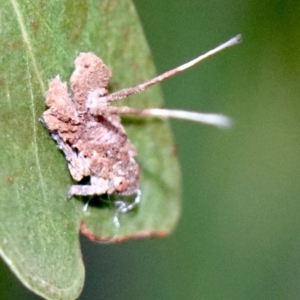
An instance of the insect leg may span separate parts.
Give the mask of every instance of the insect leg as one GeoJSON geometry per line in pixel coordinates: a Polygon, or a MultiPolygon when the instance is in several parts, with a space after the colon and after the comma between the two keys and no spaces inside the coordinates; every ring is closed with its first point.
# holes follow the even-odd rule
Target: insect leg
{"type": "Polygon", "coordinates": [[[136,207],[140,204],[141,196],[141,191],[139,190],[137,190],[134,200],[132,203],[128,203],[124,201],[121,200],[115,201],[115,205],[117,206],[117,210],[113,219],[113,221],[115,225],[115,227],[119,228],[120,226],[119,215],[122,214],[126,213],[130,211],[136,207]]]}

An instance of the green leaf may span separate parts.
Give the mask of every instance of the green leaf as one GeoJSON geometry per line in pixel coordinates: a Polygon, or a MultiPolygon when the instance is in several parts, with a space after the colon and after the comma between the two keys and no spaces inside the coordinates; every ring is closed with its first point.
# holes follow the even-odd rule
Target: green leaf
{"type": "MultiPolygon", "coordinates": [[[[47,299],[73,299],[79,296],[84,280],[84,270],[79,246],[78,233],[80,227],[84,234],[93,239],[117,241],[144,236],[162,236],[167,234],[174,228],[180,213],[180,173],[174,150],[171,132],[167,122],[155,119],[146,119],[126,118],[125,122],[129,137],[138,149],[138,161],[140,165],[142,198],[140,206],[136,210],[120,216],[120,228],[115,227],[113,220],[116,210],[112,204],[107,206],[101,199],[92,202],[87,211],[83,212],[83,200],[74,198],[70,201],[66,201],[67,190],[73,183],[68,171],[65,159],[39,120],[45,108],[44,104],[48,81],[58,74],[67,82],[73,69],[73,61],[79,52],[93,52],[100,56],[113,72],[111,87],[115,90],[142,82],[154,76],[155,72],[146,42],[133,5],[129,0],[91,1],[23,1],[11,0],[2,2],[0,14],[1,18],[0,85],[1,158],[0,163],[1,194],[0,254],[22,283],[36,293],[47,299]]],[[[126,105],[136,107],[156,107],[162,104],[161,96],[158,86],[148,91],[126,100],[126,105]]]]}

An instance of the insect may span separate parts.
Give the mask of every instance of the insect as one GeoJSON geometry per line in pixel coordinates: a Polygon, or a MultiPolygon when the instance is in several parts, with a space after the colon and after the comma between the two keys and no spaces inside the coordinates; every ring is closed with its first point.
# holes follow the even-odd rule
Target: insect
{"type": "Polygon", "coordinates": [[[167,118],[179,118],[221,126],[229,126],[230,120],[226,117],[221,115],[153,108],[142,109],[112,106],[113,102],[143,91],[149,87],[189,68],[206,58],[224,49],[240,42],[241,36],[239,35],[189,62],[171,70],[144,83],[109,94],[107,88],[109,79],[112,75],[110,70],[99,57],[92,53],[80,53],[75,60],[75,69],[70,78],[71,93],[68,92],[67,84],[62,82],[59,75],[50,81],[46,97],[46,104],[49,108],[43,113],[42,121],[59,147],[64,153],[67,161],[69,170],[74,180],[79,181],[85,177],[90,177],[90,184],[84,185],[71,185],[68,194],[69,198],[75,195],[89,196],[107,194],[126,196],[135,195],[134,203],[128,204],[122,201],[115,201],[118,208],[118,213],[124,213],[130,210],[140,202],[139,175],[139,167],[135,159],[137,152],[135,147],[128,138],[125,129],[121,123],[120,115],[125,114],[153,116],[167,118]]]}

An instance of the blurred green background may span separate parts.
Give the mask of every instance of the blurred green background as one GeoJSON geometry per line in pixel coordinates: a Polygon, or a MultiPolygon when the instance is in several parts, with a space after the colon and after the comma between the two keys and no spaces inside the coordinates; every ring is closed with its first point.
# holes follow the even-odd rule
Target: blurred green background
{"type": "MultiPolygon", "coordinates": [[[[212,112],[220,112],[232,117],[235,126],[230,130],[220,130],[212,127],[180,121],[172,121],[183,177],[183,214],[176,231],[166,239],[134,241],[119,245],[106,245],[93,243],[82,238],[83,257],[86,267],[86,281],[84,291],[79,299],[210,299],[300,299],[300,179],[300,100],[300,1],[252,1],[146,0],[134,0],[159,73],[186,61],[239,33],[243,33],[243,43],[211,58],[200,65],[162,84],[167,107],[212,112]]],[[[0,269],[1,299],[40,299],[22,287],[1,261],[0,269]]]]}

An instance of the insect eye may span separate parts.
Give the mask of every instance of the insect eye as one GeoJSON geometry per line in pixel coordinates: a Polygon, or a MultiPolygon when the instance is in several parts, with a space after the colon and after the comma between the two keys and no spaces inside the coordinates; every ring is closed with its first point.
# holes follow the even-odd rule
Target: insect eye
{"type": "Polygon", "coordinates": [[[128,184],[125,178],[123,177],[118,177],[114,179],[114,186],[117,192],[121,192],[125,191],[128,185],[128,184]]]}

